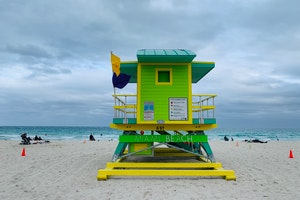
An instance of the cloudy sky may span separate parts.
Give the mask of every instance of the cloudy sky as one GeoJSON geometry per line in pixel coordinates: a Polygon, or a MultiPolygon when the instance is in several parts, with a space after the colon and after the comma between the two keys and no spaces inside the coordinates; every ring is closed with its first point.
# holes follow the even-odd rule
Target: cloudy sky
{"type": "MultiPolygon", "coordinates": [[[[192,50],[198,56],[193,60],[204,61],[214,61],[217,65],[205,78],[193,86],[193,93],[218,93],[216,116],[219,127],[229,128],[236,127],[300,127],[300,16],[299,12],[300,0],[251,0],[247,1],[231,0],[214,1],[206,0],[127,0],[53,0],[49,1],[31,0],[0,0],[0,125],[63,125],[108,126],[112,120],[113,106],[110,57],[111,50],[124,61],[135,60],[137,49],[167,48],[179,48],[192,50]]],[[[135,85],[130,84],[120,92],[135,93],[135,85]]]]}

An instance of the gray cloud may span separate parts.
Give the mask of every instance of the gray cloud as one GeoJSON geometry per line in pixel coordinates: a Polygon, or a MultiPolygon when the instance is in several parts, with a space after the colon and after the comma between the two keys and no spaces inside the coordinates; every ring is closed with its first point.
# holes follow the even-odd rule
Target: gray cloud
{"type": "Polygon", "coordinates": [[[28,56],[40,58],[51,58],[52,56],[45,50],[37,46],[32,45],[28,44],[30,45],[21,45],[17,46],[7,45],[4,49],[4,51],[8,51],[7,52],[23,56],[28,56]]]}
{"type": "MultiPolygon", "coordinates": [[[[147,48],[183,48],[193,50],[197,55],[195,60],[216,61],[216,68],[192,88],[195,93],[218,93],[216,114],[220,127],[287,127],[298,126],[300,114],[299,105],[300,99],[299,62],[300,45],[299,2],[295,0],[286,2],[277,0],[225,1],[190,0],[186,1],[175,0],[123,1],[96,0],[86,1],[57,0],[45,1],[30,0],[26,1],[6,0],[0,4],[0,22],[1,26],[0,39],[0,125],[109,125],[112,117],[113,89],[111,83],[110,51],[114,51],[123,61],[136,60],[136,50],[147,48]]],[[[135,85],[129,85],[120,92],[135,93],[135,85]]]]}

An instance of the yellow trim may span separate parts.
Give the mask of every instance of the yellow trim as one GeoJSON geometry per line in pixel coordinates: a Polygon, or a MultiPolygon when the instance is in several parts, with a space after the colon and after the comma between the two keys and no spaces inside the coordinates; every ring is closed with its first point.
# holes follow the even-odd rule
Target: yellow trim
{"type": "MultiPolygon", "coordinates": [[[[164,124],[192,124],[192,122],[188,121],[172,120],[166,120],[165,119],[164,124]]],[[[153,120],[149,121],[151,120],[146,120],[139,123],[140,124],[159,124],[158,121],[160,120],[155,121],[157,120],[153,120]]]]}
{"type": "Polygon", "coordinates": [[[137,110],[136,117],[137,115],[136,121],[137,119],[137,124],[141,123],[141,117],[140,113],[141,111],[140,107],[141,103],[140,101],[141,95],[141,88],[140,90],[141,86],[141,65],[142,64],[138,63],[137,70],[137,110]]]}
{"type": "Polygon", "coordinates": [[[197,112],[209,110],[212,110],[216,108],[216,106],[192,106],[193,112],[197,112]]]}
{"type": "Polygon", "coordinates": [[[156,68],[155,79],[156,86],[157,85],[172,85],[173,83],[173,75],[172,68],[156,68]],[[168,71],[170,74],[170,82],[159,82],[158,79],[158,73],[161,71],[168,71]]]}
{"type": "Polygon", "coordinates": [[[135,104],[127,104],[123,106],[114,106],[114,109],[118,109],[121,110],[119,109],[132,108],[132,109],[136,108],[136,105],[135,104]]]}
{"type": "Polygon", "coordinates": [[[207,61],[209,62],[205,61],[193,61],[192,64],[194,63],[205,64],[215,64],[215,62],[211,62],[207,61]]]}
{"type": "Polygon", "coordinates": [[[123,131],[142,130],[156,130],[160,131],[167,130],[177,130],[196,131],[203,131],[212,129],[217,128],[217,124],[179,124],[177,120],[177,123],[171,124],[159,124],[155,123],[151,124],[144,124],[146,123],[140,124],[110,124],[110,127],[116,129],[123,130],[123,131]]]}
{"type": "Polygon", "coordinates": [[[172,66],[176,66],[174,65],[182,66],[190,64],[191,63],[168,63],[170,62],[166,63],[162,62],[163,63],[142,63],[142,65],[153,66],[167,66],[165,67],[172,66]]]}
{"type": "Polygon", "coordinates": [[[193,104],[192,101],[192,75],[191,64],[188,64],[188,120],[189,118],[188,122],[191,123],[192,123],[193,118],[192,105],[193,104]]]}

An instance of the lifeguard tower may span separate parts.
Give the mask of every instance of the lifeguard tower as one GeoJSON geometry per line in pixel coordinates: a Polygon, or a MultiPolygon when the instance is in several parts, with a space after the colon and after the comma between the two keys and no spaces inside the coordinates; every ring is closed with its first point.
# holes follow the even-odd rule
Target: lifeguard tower
{"type": "Polygon", "coordinates": [[[236,180],[234,171],[223,169],[221,163],[216,162],[212,151],[208,142],[208,136],[203,132],[217,127],[216,120],[214,113],[215,106],[214,104],[215,94],[192,94],[192,84],[195,84],[214,68],[214,62],[204,62],[192,61],[197,55],[191,51],[182,49],[143,49],[137,51],[137,61],[131,62],[116,62],[112,60],[113,67],[118,67],[120,71],[114,74],[114,79],[125,74],[125,82],[121,80],[121,88],[125,86],[127,82],[137,84],[137,94],[113,94],[114,100],[114,116],[111,128],[118,129],[124,132],[119,137],[119,142],[113,155],[111,162],[108,162],[105,169],[99,169],[97,179],[100,180],[105,180],[110,176],[218,176],[223,177],[227,180],[236,180]]]}

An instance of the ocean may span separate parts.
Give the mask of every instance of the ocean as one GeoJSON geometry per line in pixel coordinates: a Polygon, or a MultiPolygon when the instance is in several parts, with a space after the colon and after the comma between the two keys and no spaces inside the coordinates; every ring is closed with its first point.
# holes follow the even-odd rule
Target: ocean
{"type": "MultiPolygon", "coordinates": [[[[33,138],[36,135],[41,137],[46,140],[88,140],[90,134],[93,134],[96,140],[118,140],[118,136],[122,134],[122,131],[109,128],[110,127],[79,127],[73,126],[69,127],[55,126],[0,126],[0,140],[21,140],[20,134],[26,132],[28,136],[33,138]]],[[[223,140],[225,135],[228,137],[238,141],[253,139],[268,140],[293,141],[300,140],[300,128],[257,128],[234,129],[224,128],[219,128],[211,130],[205,132],[209,140],[223,140]]],[[[150,134],[150,133],[145,131],[145,134],[150,134]]]]}

